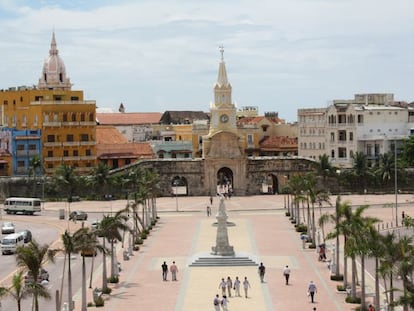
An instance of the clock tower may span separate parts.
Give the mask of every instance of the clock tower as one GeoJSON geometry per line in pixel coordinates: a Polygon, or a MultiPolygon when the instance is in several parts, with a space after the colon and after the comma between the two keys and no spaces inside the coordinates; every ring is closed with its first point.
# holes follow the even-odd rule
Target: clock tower
{"type": "Polygon", "coordinates": [[[223,46],[220,46],[221,60],[219,66],[217,81],[214,86],[214,101],[211,105],[210,110],[211,114],[211,118],[209,136],[213,135],[213,134],[223,130],[230,131],[237,134],[236,119],[236,108],[232,101],[232,89],[231,85],[228,80],[226,68],[223,55],[224,54],[224,50],[223,46]]]}

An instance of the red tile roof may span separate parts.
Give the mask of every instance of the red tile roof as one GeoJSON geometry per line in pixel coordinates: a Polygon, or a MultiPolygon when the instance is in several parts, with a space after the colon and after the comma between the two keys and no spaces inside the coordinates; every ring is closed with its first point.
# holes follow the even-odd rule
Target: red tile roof
{"type": "Polygon", "coordinates": [[[298,146],[298,142],[297,138],[292,138],[285,136],[268,136],[270,137],[266,137],[261,141],[260,145],[260,149],[269,151],[272,150],[297,150],[298,146]]]}
{"type": "Polygon", "coordinates": [[[97,113],[97,120],[98,124],[103,125],[125,125],[154,124],[158,124],[163,114],[158,112],[145,112],[141,113],[97,113]]]}

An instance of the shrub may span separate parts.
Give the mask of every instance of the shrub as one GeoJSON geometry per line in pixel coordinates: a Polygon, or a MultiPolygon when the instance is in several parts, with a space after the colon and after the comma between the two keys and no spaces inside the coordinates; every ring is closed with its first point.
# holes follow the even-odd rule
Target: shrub
{"type": "Polygon", "coordinates": [[[134,251],[139,251],[140,248],[139,245],[135,244],[133,248],[134,251]]]}
{"type": "Polygon", "coordinates": [[[303,232],[301,233],[306,232],[307,232],[307,225],[303,224],[300,224],[296,226],[296,231],[298,232],[303,232]]]}
{"type": "Polygon", "coordinates": [[[104,294],[108,294],[109,295],[112,291],[112,289],[108,287],[104,288],[102,290],[103,295],[104,294]]]}
{"type": "Polygon", "coordinates": [[[147,234],[144,232],[142,232],[141,235],[141,239],[143,239],[143,240],[147,238],[147,234]]]}
{"type": "Polygon", "coordinates": [[[150,233],[149,229],[144,229],[143,232],[144,233],[148,235],[150,233]]]}
{"type": "Polygon", "coordinates": [[[98,297],[96,300],[95,305],[97,307],[103,307],[104,305],[104,299],[102,297],[98,297]]]}
{"type": "Polygon", "coordinates": [[[346,291],[346,287],[342,285],[337,285],[337,291],[346,291]]]}
{"type": "Polygon", "coordinates": [[[285,216],[290,217],[290,212],[286,212],[285,215],[285,216]]]}
{"type": "Polygon", "coordinates": [[[108,278],[108,282],[111,283],[119,283],[119,277],[117,276],[110,276],[112,277],[108,278]]]}
{"type": "Polygon", "coordinates": [[[136,237],[135,244],[139,244],[139,245],[143,244],[143,240],[139,237],[137,239],[136,237]]]}
{"type": "Polygon", "coordinates": [[[316,244],[312,242],[308,247],[308,248],[313,249],[317,248],[316,247],[316,244]]]}
{"type": "Polygon", "coordinates": [[[154,226],[155,226],[155,225],[157,222],[157,220],[155,219],[151,221],[151,225],[154,226]]]}
{"type": "Polygon", "coordinates": [[[360,297],[356,297],[354,298],[351,296],[347,296],[345,299],[346,302],[349,303],[355,304],[359,304],[361,303],[361,299],[360,297]]]}
{"type": "Polygon", "coordinates": [[[91,302],[88,302],[87,305],[87,307],[91,307],[95,306],[95,304],[91,302]]]}
{"type": "Polygon", "coordinates": [[[343,275],[331,275],[330,278],[331,280],[336,281],[343,281],[343,275]]]}

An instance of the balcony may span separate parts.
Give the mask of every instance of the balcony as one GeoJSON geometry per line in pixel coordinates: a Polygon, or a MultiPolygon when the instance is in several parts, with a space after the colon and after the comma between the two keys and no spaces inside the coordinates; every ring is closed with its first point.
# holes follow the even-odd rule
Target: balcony
{"type": "Polygon", "coordinates": [[[60,142],[45,142],[43,143],[44,147],[59,147],[63,144],[60,142]]]}
{"type": "Polygon", "coordinates": [[[86,161],[91,160],[96,160],[96,156],[82,156],[81,155],[80,160],[86,161]]]}
{"type": "Polygon", "coordinates": [[[73,121],[71,122],[61,122],[62,126],[79,126],[79,122],[73,121]]]}
{"type": "Polygon", "coordinates": [[[62,157],[46,157],[43,159],[47,162],[60,162],[62,161],[62,157]]]}
{"type": "Polygon", "coordinates": [[[17,156],[29,156],[40,155],[40,151],[38,150],[17,150],[16,153],[17,156]]]}
{"type": "Polygon", "coordinates": [[[81,141],[80,144],[81,146],[96,145],[96,142],[94,141],[81,141]]]}
{"type": "Polygon", "coordinates": [[[46,127],[61,127],[61,122],[43,122],[43,126],[46,127]]]}
{"type": "Polygon", "coordinates": [[[63,142],[62,145],[65,146],[78,146],[81,144],[78,142],[63,142]]]}
{"type": "Polygon", "coordinates": [[[95,126],[96,124],[96,122],[92,121],[83,121],[79,122],[79,125],[82,126],[95,126]]]}

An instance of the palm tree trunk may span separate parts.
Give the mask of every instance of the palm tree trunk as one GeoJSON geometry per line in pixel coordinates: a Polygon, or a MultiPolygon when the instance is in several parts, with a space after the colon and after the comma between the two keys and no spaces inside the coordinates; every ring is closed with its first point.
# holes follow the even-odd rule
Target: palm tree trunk
{"type": "Polygon", "coordinates": [[[365,302],[366,298],[365,287],[365,256],[363,255],[361,255],[361,310],[365,310],[366,306],[365,302]]]}
{"type": "Polygon", "coordinates": [[[312,227],[312,242],[315,246],[316,244],[316,231],[315,224],[316,226],[315,221],[315,214],[314,205],[312,202],[312,221],[311,219],[312,227]]]}
{"type": "Polygon", "coordinates": [[[68,297],[69,311],[71,311],[73,310],[72,305],[72,283],[71,266],[71,253],[68,253],[68,297]]]}
{"type": "Polygon", "coordinates": [[[67,256],[66,252],[65,251],[64,259],[62,275],[61,285],[60,289],[59,300],[59,311],[62,307],[62,304],[63,290],[64,279],[66,266],[67,256]]]}
{"type": "Polygon", "coordinates": [[[114,242],[115,241],[111,240],[111,278],[112,280],[115,276],[115,257],[114,246],[114,242]]]}
{"type": "Polygon", "coordinates": [[[94,262],[95,256],[93,256],[92,259],[91,267],[90,278],[89,288],[92,288],[93,274],[94,266],[94,262]]]}
{"type": "Polygon", "coordinates": [[[389,294],[390,301],[389,299],[390,310],[393,311],[394,309],[393,305],[394,301],[394,292],[393,277],[393,273],[391,270],[389,278],[390,280],[390,296],[389,294]]]}
{"type": "Polygon", "coordinates": [[[85,311],[87,311],[87,299],[86,294],[87,296],[86,289],[86,270],[85,257],[86,256],[82,255],[82,309],[80,310],[85,311]]]}
{"type": "Polygon", "coordinates": [[[377,257],[375,257],[375,296],[374,300],[375,310],[380,310],[380,297],[379,280],[379,275],[378,271],[379,267],[379,258],[377,257]]]}
{"type": "Polygon", "coordinates": [[[354,255],[351,259],[352,263],[351,268],[352,266],[352,275],[351,290],[351,294],[352,298],[356,298],[356,265],[356,261],[354,255]]]}
{"type": "MultiPolygon", "coordinates": [[[[102,263],[103,267],[102,272],[102,290],[106,290],[108,288],[107,279],[107,273],[106,256],[106,252],[104,251],[103,254],[102,263]]],[[[106,238],[104,236],[103,241],[103,247],[104,249],[106,248],[105,245],[106,244],[105,242],[106,238]]]]}

